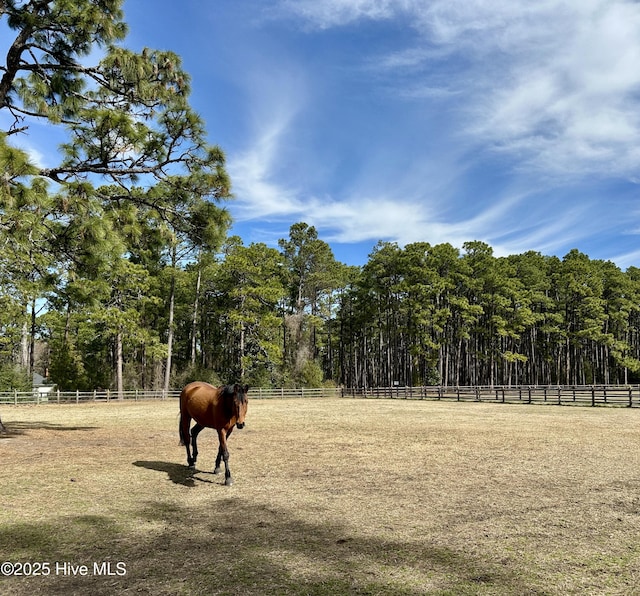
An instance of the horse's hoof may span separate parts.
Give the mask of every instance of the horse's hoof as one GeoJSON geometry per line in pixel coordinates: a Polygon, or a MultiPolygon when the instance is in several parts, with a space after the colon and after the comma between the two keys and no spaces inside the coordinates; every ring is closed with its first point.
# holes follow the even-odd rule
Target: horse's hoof
{"type": "Polygon", "coordinates": [[[188,469],[194,471],[195,471],[196,467],[195,464],[190,464],[189,466],[188,464],[188,469]]]}
{"type": "Polygon", "coordinates": [[[219,474],[221,472],[221,468],[219,467],[218,467],[213,470],[213,474],[219,474]]]}
{"type": "Polygon", "coordinates": [[[231,486],[233,485],[233,481],[231,477],[227,477],[225,480],[225,485],[227,486],[231,486]]]}

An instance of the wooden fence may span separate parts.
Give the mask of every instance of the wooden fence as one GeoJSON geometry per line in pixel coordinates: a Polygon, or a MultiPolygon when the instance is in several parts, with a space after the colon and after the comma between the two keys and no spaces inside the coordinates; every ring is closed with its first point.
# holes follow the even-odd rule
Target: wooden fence
{"type": "MultiPolygon", "coordinates": [[[[71,392],[51,391],[46,393],[35,391],[23,392],[14,391],[8,392],[0,392],[0,405],[81,403],[103,401],[111,401],[118,400],[118,393],[113,391],[71,392]]],[[[273,389],[251,388],[249,392],[250,399],[287,398],[306,398],[339,397],[343,394],[341,388],[297,389],[287,389],[283,388],[273,389]]],[[[123,391],[122,399],[127,400],[178,399],[181,390],[171,390],[167,392],[161,390],[153,391],[123,391]]]]}
{"type": "MultiPolygon", "coordinates": [[[[640,407],[640,385],[613,386],[609,385],[565,386],[483,386],[452,387],[434,386],[410,387],[387,387],[348,389],[338,388],[298,389],[280,388],[274,389],[250,388],[249,399],[322,398],[332,397],[388,399],[440,400],[467,402],[487,402],[496,403],[595,406],[615,406],[640,407]]],[[[0,405],[85,403],[118,400],[118,394],[112,391],[72,392],[52,391],[48,393],[34,392],[0,392],[0,405]]],[[[161,391],[147,391],[137,390],[124,392],[122,399],[127,400],[178,399],[181,390],[161,391]]]]}
{"type": "Polygon", "coordinates": [[[559,405],[640,407],[640,385],[628,385],[620,386],[604,385],[570,386],[477,386],[455,387],[432,386],[414,387],[390,387],[359,389],[344,389],[344,397],[359,398],[417,399],[459,401],[467,401],[518,404],[536,404],[559,405]]]}

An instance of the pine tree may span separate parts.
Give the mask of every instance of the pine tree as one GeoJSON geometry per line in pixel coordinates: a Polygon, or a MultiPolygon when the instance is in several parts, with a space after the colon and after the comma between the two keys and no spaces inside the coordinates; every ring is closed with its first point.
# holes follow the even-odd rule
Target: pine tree
{"type": "Polygon", "coordinates": [[[23,325],[33,333],[34,304],[50,292],[71,295],[65,285],[80,279],[95,280],[102,265],[127,252],[127,233],[115,223],[128,218],[130,233],[145,219],[164,223],[181,243],[185,239],[200,245],[224,234],[228,218],[216,203],[229,197],[230,185],[221,148],[207,144],[205,125],[189,105],[190,79],[174,52],[145,49],[137,54],[118,45],[126,36],[121,0],[6,0],[0,3],[0,27],[9,49],[0,68],[0,110],[7,115],[5,130],[0,131],[0,247],[9,283],[2,287],[23,305],[23,325]],[[58,163],[46,168],[18,147],[17,139],[37,123],[47,124],[64,137],[58,163]],[[89,56],[99,56],[94,64],[89,64],[89,56]]]}

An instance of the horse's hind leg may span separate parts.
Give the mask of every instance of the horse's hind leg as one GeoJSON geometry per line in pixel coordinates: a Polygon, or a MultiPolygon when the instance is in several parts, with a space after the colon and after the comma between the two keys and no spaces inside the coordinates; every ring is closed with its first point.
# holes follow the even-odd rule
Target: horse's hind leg
{"type": "Polygon", "coordinates": [[[191,468],[195,468],[195,459],[192,459],[190,447],[191,442],[189,429],[191,421],[191,417],[185,412],[181,412],[180,423],[180,435],[181,443],[185,445],[188,467],[191,468]]]}
{"type": "Polygon", "coordinates": [[[192,459],[191,460],[190,467],[195,468],[198,452],[197,445],[197,438],[198,434],[202,431],[204,427],[197,422],[191,430],[192,459]]]}

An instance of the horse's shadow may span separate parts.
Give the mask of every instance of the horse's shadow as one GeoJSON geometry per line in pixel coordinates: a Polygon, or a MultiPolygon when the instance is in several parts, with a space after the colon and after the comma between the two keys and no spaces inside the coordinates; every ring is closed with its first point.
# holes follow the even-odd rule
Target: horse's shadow
{"type": "Polygon", "coordinates": [[[31,430],[44,430],[67,431],[85,431],[94,430],[100,427],[88,426],[68,426],[63,424],[59,424],[37,421],[11,421],[4,424],[4,432],[0,432],[0,439],[6,439],[26,435],[31,430]]]}
{"type": "Polygon", "coordinates": [[[195,486],[196,482],[200,482],[212,484],[213,481],[194,475],[202,471],[190,469],[184,465],[162,461],[134,461],[133,465],[147,469],[167,473],[168,477],[173,483],[191,487],[195,486]]]}

